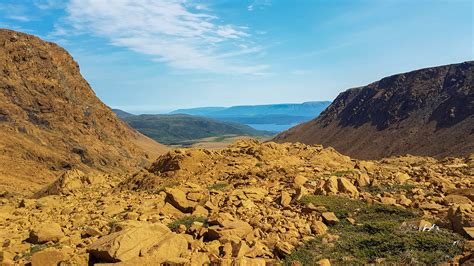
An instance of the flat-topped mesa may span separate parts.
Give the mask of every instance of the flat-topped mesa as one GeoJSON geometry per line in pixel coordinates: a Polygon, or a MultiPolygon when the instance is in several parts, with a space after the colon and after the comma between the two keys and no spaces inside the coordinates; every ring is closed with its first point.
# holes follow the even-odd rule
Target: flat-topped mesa
{"type": "Polygon", "coordinates": [[[132,129],[118,119],[112,110],[98,99],[88,83],[81,75],[79,66],[67,52],[56,44],[44,41],[34,36],[9,30],[1,29],[0,35],[0,187],[15,191],[34,189],[60,175],[66,169],[77,168],[88,171],[93,169],[115,172],[146,165],[148,159],[146,153],[137,143],[147,142],[152,146],[163,151],[162,147],[132,129]]]}
{"type": "Polygon", "coordinates": [[[348,90],[340,94],[334,101],[320,116],[313,120],[295,127],[278,135],[274,140],[278,142],[301,142],[309,144],[321,144],[334,147],[339,151],[352,157],[362,159],[378,159],[393,155],[402,155],[409,154],[440,157],[451,156],[465,156],[474,152],[474,60],[464,63],[428,68],[391,76],[363,87],[348,90]]]}

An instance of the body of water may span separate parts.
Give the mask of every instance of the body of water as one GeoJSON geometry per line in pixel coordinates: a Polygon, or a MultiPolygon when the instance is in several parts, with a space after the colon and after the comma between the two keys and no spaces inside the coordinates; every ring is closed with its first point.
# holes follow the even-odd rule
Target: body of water
{"type": "Polygon", "coordinates": [[[258,130],[263,130],[267,131],[280,132],[284,131],[298,124],[295,123],[293,124],[282,124],[284,125],[276,124],[246,124],[249,126],[254,128],[258,130]]]}

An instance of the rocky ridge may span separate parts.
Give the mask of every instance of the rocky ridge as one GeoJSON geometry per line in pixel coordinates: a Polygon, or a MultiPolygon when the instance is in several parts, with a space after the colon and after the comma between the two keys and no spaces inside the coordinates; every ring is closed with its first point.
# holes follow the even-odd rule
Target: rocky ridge
{"type": "Polygon", "coordinates": [[[49,183],[59,176],[64,170],[76,168],[86,171],[118,172],[138,169],[157,157],[159,153],[163,152],[167,149],[130,128],[116,117],[109,107],[102,103],[82,76],[78,65],[64,49],[53,43],[46,42],[34,36],[0,28],[0,190],[27,194],[49,183]]]}
{"type": "Polygon", "coordinates": [[[427,68],[387,77],[365,86],[348,90],[340,94],[322,114],[313,120],[295,127],[278,135],[274,140],[278,142],[300,142],[308,144],[321,144],[333,147],[337,150],[352,157],[362,159],[379,159],[387,156],[408,154],[441,158],[448,156],[465,156],[474,152],[474,60],[463,63],[427,68]]]}
{"type": "MultiPolygon", "coordinates": [[[[66,172],[55,182],[47,186],[32,199],[4,196],[0,200],[0,239],[3,263],[43,265],[47,262],[79,265],[109,263],[120,265],[147,265],[161,263],[180,265],[268,265],[286,263],[291,265],[341,263],[390,263],[389,250],[384,253],[376,253],[365,261],[350,254],[358,254],[360,246],[347,246],[346,234],[358,234],[365,229],[370,231],[369,237],[380,236],[375,230],[385,230],[367,220],[376,220],[386,227],[393,226],[397,232],[388,238],[418,239],[410,252],[392,254],[407,263],[459,262],[472,263],[474,259],[474,208],[474,157],[437,159],[416,156],[391,157],[376,161],[355,160],[319,145],[262,143],[246,139],[222,150],[177,149],[161,156],[148,170],[143,170],[125,178],[117,175],[93,175],[74,170],[66,172]],[[314,254],[314,261],[307,261],[307,256],[297,256],[306,251],[308,244],[317,242],[314,250],[325,249],[314,254]],[[418,241],[437,254],[418,253],[418,241]],[[344,254],[334,258],[331,254],[344,254]]],[[[375,237],[370,239],[371,246],[378,247],[375,237]]],[[[403,249],[397,241],[396,248],[403,249]]]]}

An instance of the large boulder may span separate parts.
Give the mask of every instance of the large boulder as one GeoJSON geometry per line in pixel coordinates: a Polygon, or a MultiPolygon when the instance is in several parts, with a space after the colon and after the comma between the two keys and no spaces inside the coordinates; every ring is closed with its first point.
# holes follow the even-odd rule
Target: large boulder
{"type": "Polygon", "coordinates": [[[121,262],[135,259],[141,256],[154,257],[159,264],[159,258],[164,259],[168,258],[179,257],[187,252],[188,245],[186,240],[183,236],[175,234],[165,225],[157,223],[152,224],[136,222],[130,226],[126,227],[122,230],[103,237],[99,239],[88,247],[88,251],[96,260],[107,262],[121,262]]]}
{"type": "Polygon", "coordinates": [[[196,204],[191,201],[188,200],[185,192],[179,189],[175,188],[169,188],[166,190],[167,198],[166,196],[166,201],[170,203],[173,206],[183,212],[188,213],[192,212],[196,204]]]}
{"type": "Polygon", "coordinates": [[[36,226],[30,231],[29,242],[35,244],[40,244],[48,242],[57,242],[62,238],[64,237],[64,234],[62,230],[60,225],[56,223],[44,223],[36,226]]]}
{"type": "Polygon", "coordinates": [[[55,266],[59,264],[62,261],[66,259],[66,254],[63,252],[59,250],[51,249],[46,249],[41,251],[40,251],[33,254],[31,258],[31,266],[55,266]]]}

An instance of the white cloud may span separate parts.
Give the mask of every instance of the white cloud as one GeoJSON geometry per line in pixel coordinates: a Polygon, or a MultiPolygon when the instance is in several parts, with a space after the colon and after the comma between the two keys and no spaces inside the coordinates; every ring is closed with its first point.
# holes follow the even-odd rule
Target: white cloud
{"type": "Polygon", "coordinates": [[[35,6],[42,10],[51,9],[57,9],[64,8],[65,6],[65,1],[61,0],[34,0],[33,2],[35,6]]]}
{"type": "Polygon", "coordinates": [[[271,0],[254,0],[247,6],[247,10],[250,12],[251,12],[257,9],[262,10],[266,8],[267,7],[271,6],[272,2],[271,0]]]}
{"type": "MultiPolygon", "coordinates": [[[[250,74],[261,74],[269,66],[243,64],[238,56],[259,50],[250,48],[243,49],[238,45],[252,43],[247,39],[251,37],[246,28],[222,23],[222,19],[210,13],[208,7],[197,5],[191,5],[189,1],[179,0],[71,0],[66,7],[67,16],[65,20],[70,32],[90,34],[106,38],[115,46],[125,47],[134,51],[152,56],[154,60],[166,63],[173,67],[184,69],[202,70],[212,72],[250,74]],[[230,55],[222,58],[223,54],[230,55]]],[[[67,35],[66,25],[59,25],[57,35],[67,35]]]]}
{"type": "Polygon", "coordinates": [[[22,22],[27,22],[31,20],[31,18],[27,16],[23,15],[10,15],[5,17],[8,19],[14,20],[22,22]]]}

